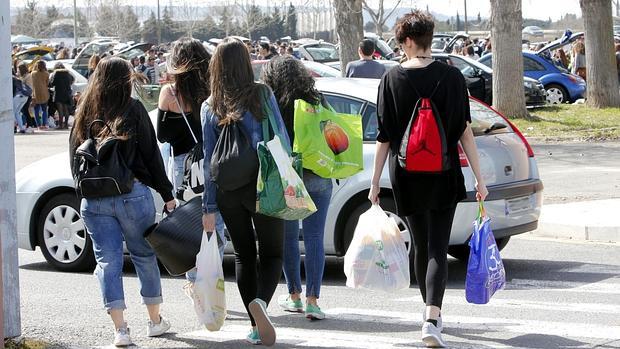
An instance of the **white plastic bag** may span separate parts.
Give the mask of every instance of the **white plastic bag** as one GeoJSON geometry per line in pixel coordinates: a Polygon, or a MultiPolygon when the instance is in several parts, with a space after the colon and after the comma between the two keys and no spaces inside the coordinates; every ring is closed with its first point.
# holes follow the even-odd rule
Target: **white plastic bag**
{"type": "Polygon", "coordinates": [[[226,315],[226,309],[225,286],[223,270],[217,243],[217,236],[214,232],[209,240],[206,233],[204,233],[202,239],[200,251],[196,258],[197,273],[194,288],[194,308],[200,322],[205,325],[209,331],[218,331],[223,325],[226,315]]]}
{"type": "Polygon", "coordinates": [[[405,243],[401,235],[400,230],[393,218],[388,217],[386,213],[377,205],[373,205],[370,209],[361,215],[355,230],[353,238],[344,258],[344,271],[347,278],[346,286],[354,288],[360,288],[390,292],[408,288],[410,284],[409,259],[405,243]]]}

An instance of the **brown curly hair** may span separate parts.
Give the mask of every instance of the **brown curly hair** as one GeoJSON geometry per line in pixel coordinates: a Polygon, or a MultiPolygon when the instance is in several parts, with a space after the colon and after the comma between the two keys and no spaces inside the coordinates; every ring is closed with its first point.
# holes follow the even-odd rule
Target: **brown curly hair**
{"type": "Polygon", "coordinates": [[[395,37],[398,43],[402,44],[409,38],[414,41],[416,45],[425,50],[431,46],[434,32],[434,20],[431,14],[421,10],[417,9],[405,15],[397,21],[395,29],[395,37]]]}

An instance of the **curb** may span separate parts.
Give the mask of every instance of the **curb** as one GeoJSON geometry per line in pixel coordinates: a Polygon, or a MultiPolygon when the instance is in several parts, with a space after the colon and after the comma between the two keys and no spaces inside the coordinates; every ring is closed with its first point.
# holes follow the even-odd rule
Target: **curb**
{"type": "Polygon", "coordinates": [[[545,237],[591,241],[598,241],[605,242],[620,243],[620,199],[610,199],[612,200],[589,201],[543,206],[537,230],[531,232],[532,235],[545,237]]]}

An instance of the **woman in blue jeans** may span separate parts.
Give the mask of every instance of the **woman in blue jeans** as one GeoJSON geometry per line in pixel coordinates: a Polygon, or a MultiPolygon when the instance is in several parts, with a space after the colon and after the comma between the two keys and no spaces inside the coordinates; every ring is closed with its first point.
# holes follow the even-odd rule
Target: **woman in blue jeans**
{"type": "Polygon", "coordinates": [[[118,151],[135,178],[132,191],[123,195],[81,198],[81,214],[93,244],[97,265],[95,272],[100,284],[105,309],[111,317],[115,327],[114,346],[127,346],[132,344],[124,317],[125,304],[122,277],[124,255],[123,250],[123,241],[125,242],[140,282],[140,294],[149,314],[146,335],[152,337],[162,335],[170,328],[170,323],[161,317],[159,311],[162,300],[160,273],[155,253],[142,235],[155,221],[155,209],[150,187],[156,190],[166,203],[166,208],[169,212],[176,207],[171,184],[166,175],[153,127],[147,112],[141,103],[131,98],[132,88],[132,70],[128,62],[119,58],[108,58],[99,64],[82,98],[81,106],[78,110],[70,138],[71,167],[74,177],[80,170],[74,166],[74,155],[77,149],[87,138],[89,126],[96,119],[102,119],[109,128],[96,126],[91,129],[98,141],[113,135],[120,140],[118,151]]]}
{"type": "MultiPolygon", "coordinates": [[[[331,179],[320,177],[307,169],[303,171],[303,181],[312,199],[317,207],[317,212],[302,221],[305,252],[306,302],[305,311],[301,298],[302,289],[301,284],[300,268],[301,258],[299,248],[299,221],[285,221],[285,242],[283,260],[283,267],[287,283],[289,294],[281,297],[278,302],[282,309],[293,312],[304,312],[307,318],[313,320],[325,319],[325,315],[317,304],[320,293],[325,261],[325,255],[323,242],[324,238],[325,223],[332,192],[332,183],[331,179]]],[[[294,121],[294,103],[295,99],[301,99],[311,104],[326,103],[315,87],[315,81],[302,63],[294,58],[283,56],[271,60],[263,67],[262,80],[272,88],[277,101],[290,139],[292,144],[295,136],[293,131],[294,121]]]]}

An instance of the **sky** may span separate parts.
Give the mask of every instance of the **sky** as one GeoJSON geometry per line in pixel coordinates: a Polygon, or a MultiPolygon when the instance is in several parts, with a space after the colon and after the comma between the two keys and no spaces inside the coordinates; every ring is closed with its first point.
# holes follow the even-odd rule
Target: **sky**
{"type": "MultiPolygon", "coordinates": [[[[523,0],[523,17],[528,18],[547,19],[550,17],[554,20],[558,19],[563,15],[567,13],[572,13],[580,15],[579,0],[523,0]]],[[[462,16],[463,10],[464,0],[402,0],[401,6],[406,7],[414,6],[424,8],[428,5],[431,11],[447,15],[455,15],[457,8],[462,16]]],[[[480,12],[482,17],[488,17],[490,9],[490,0],[467,0],[468,15],[474,17],[480,12]]],[[[321,0],[255,0],[256,4],[273,6],[284,2],[288,3],[290,1],[296,5],[321,0]]],[[[134,5],[150,5],[155,6],[158,0],[118,0],[122,3],[134,5]]],[[[216,3],[222,3],[226,0],[188,0],[194,3],[206,5],[216,3]]],[[[56,0],[54,3],[61,6],[72,6],[74,0],[56,0]]],[[[11,0],[11,6],[23,6],[26,0],[11,0]]],[[[160,0],[162,6],[172,3],[181,3],[184,1],[174,0],[160,0]]],[[[385,0],[386,6],[393,6],[398,0],[385,0]]],[[[87,2],[84,0],[77,0],[78,6],[84,6],[87,2]]],[[[378,0],[367,0],[371,3],[378,3],[378,0]]],[[[40,0],[39,3],[46,3],[46,0],[40,0]]]]}

